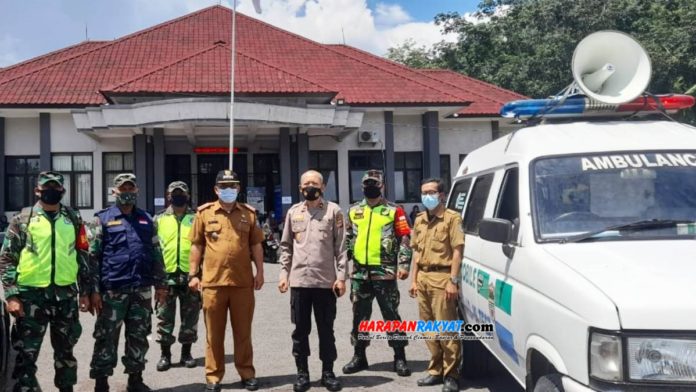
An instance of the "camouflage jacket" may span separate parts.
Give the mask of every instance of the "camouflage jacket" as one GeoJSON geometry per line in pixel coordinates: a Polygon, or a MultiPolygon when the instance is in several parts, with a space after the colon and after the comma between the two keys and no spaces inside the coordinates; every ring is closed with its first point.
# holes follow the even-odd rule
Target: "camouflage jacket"
{"type": "Polygon", "coordinates": [[[362,216],[365,210],[370,208],[366,200],[353,204],[348,211],[346,222],[346,236],[348,257],[352,265],[352,271],[351,278],[357,280],[391,280],[396,279],[397,268],[409,272],[411,263],[412,253],[410,246],[410,229],[406,220],[404,210],[383,198],[379,203],[370,209],[375,209],[381,206],[395,210],[395,218],[392,223],[383,227],[380,247],[381,265],[377,266],[368,266],[359,264],[355,259],[354,255],[358,252],[366,252],[366,249],[356,249],[356,241],[358,234],[358,224],[353,220],[362,216]]]}
{"type": "MultiPolygon", "coordinates": [[[[41,288],[29,287],[18,285],[18,273],[17,269],[20,259],[20,253],[31,240],[27,235],[28,223],[23,221],[20,213],[12,218],[4,239],[0,253],[0,274],[6,299],[24,292],[36,290],[41,288]]],[[[53,220],[63,217],[70,220],[72,215],[77,220],[76,224],[79,228],[75,245],[78,267],[77,284],[66,287],[62,287],[51,284],[47,289],[55,291],[55,296],[60,299],[73,297],[78,290],[81,295],[89,295],[97,284],[97,280],[89,262],[88,251],[89,246],[85,227],[77,210],[70,210],[61,204],[59,212],[53,220]]],[[[49,217],[38,203],[33,206],[31,214],[35,216],[40,214],[49,217]]]]}

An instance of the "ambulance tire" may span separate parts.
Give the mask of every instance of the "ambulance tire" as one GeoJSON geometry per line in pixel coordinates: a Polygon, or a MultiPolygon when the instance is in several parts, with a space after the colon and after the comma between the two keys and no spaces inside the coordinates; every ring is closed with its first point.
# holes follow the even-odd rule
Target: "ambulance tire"
{"type": "Polygon", "coordinates": [[[562,375],[557,373],[541,376],[535,385],[534,392],[564,392],[565,390],[563,386],[562,379],[562,375]]]}
{"type": "Polygon", "coordinates": [[[461,340],[461,366],[460,373],[463,378],[471,380],[482,379],[490,376],[495,363],[495,359],[481,341],[477,340],[461,340]]]}

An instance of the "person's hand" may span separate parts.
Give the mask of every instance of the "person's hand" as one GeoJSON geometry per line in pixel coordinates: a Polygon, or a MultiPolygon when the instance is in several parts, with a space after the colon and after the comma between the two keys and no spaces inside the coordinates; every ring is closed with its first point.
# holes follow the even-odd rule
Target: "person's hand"
{"type": "Polygon", "coordinates": [[[155,291],[155,297],[156,303],[161,305],[165,303],[167,299],[169,292],[168,288],[157,288],[155,291]]]}
{"type": "Polygon", "coordinates": [[[12,297],[7,299],[6,308],[7,312],[16,318],[20,318],[25,316],[22,302],[16,297],[12,297]]]}
{"type": "Polygon", "coordinates": [[[333,287],[334,292],[336,293],[338,297],[340,297],[344,295],[346,290],[345,283],[345,282],[341,280],[338,280],[334,282],[333,287]]]}
{"type": "Polygon", "coordinates": [[[82,312],[89,312],[92,314],[94,314],[93,310],[91,306],[90,299],[88,295],[83,295],[85,296],[80,296],[79,301],[79,311],[82,312]]]}
{"type": "Polygon", "coordinates": [[[278,284],[278,288],[281,294],[287,292],[288,288],[288,282],[287,278],[281,278],[278,284]]]}
{"type": "Polygon", "coordinates": [[[254,284],[255,290],[260,290],[262,287],[264,283],[264,279],[263,272],[261,271],[257,271],[254,281],[254,284]]]}
{"type": "Polygon", "coordinates": [[[101,295],[98,293],[92,293],[90,299],[91,307],[93,312],[97,314],[95,315],[100,315],[103,307],[101,295]]]}
{"type": "Polygon", "coordinates": [[[399,269],[397,273],[397,278],[401,280],[404,280],[408,278],[409,274],[409,273],[407,270],[403,269],[399,269]]]}
{"type": "Polygon", "coordinates": [[[200,292],[201,290],[201,286],[200,279],[197,277],[190,277],[189,280],[188,286],[191,291],[196,292],[200,292]]]}
{"type": "Polygon", "coordinates": [[[453,282],[448,282],[446,286],[445,295],[447,301],[457,300],[458,296],[458,286],[452,283],[453,282]]]}
{"type": "Polygon", "coordinates": [[[415,298],[417,297],[418,293],[417,282],[413,281],[409,289],[409,293],[410,297],[415,298]]]}

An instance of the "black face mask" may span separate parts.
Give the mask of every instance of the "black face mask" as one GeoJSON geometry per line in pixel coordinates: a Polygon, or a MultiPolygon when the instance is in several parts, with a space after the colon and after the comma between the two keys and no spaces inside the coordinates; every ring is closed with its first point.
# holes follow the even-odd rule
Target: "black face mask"
{"type": "Polygon", "coordinates": [[[181,207],[185,206],[188,202],[188,197],[185,195],[174,195],[172,196],[171,197],[171,204],[176,207],[181,207]]]}
{"type": "Polygon", "coordinates": [[[310,186],[306,187],[302,190],[303,196],[306,200],[311,201],[317,200],[322,194],[321,189],[313,186],[310,186]]]}
{"type": "Polygon", "coordinates": [[[44,189],[40,191],[40,200],[44,203],[48,205],[55,205],[59,203],[63,195],[63,191],[51,188],[47,188],[49,189],[44,189]]]}
{"type": "Polygon", "coordinates": [[[381,190],[379,186],[373,185],[368,185],[370,186],[365,186],[363,189],[363,193],[365,197],[369,199],[373,199],[377,198],[381,196],[381,190]]]}

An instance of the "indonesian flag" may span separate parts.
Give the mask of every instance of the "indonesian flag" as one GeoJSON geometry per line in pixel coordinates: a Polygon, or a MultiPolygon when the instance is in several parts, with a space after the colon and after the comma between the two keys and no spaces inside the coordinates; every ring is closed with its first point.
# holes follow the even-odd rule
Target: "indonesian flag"
{"type": "Polygon", "coordinates": [[[252,0],[255,10],[259,15],[260,13],[261,15],[262,11],[260,3],[260,0],[252,0]]]}

